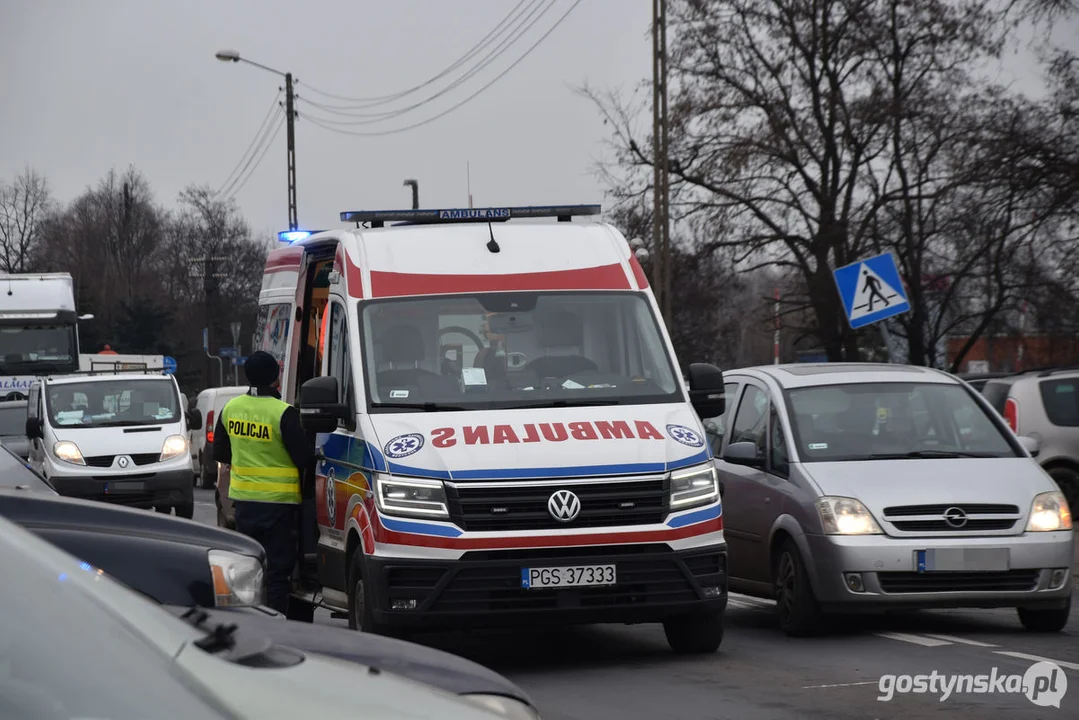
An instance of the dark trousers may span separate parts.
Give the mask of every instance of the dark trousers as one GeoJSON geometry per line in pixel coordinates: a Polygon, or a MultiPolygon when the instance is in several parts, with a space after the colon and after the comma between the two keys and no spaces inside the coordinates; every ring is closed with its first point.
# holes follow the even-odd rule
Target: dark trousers
{"type": "Polygon", "coordinates": [[[244,501],[236,501],[234,505],[236,529],[260,543],[267,553],[267,604],[282,613],[286,613],[291,587],[291,578],[298,556],[298,527],[299,505],[290,504],[244,501]]]}

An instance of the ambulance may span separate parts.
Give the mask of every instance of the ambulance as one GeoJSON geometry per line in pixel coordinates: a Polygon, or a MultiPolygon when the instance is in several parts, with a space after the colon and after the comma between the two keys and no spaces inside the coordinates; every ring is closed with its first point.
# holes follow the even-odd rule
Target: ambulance
{"type": "Polygon", "coordinates": [[[690,364],[683,377],[644,273],[622,233],[593,218],[601,209],[595,205],[342,212],[355,229],[280,234],[288,244],[271,252],[266,263],[254,347],[274,354],[281,366],[281,396],[297,406],[317,449],[314,476],[307,479],[313,545],[307,557],[314,576],[296,584],[292,607],[322,606],[349,620],[350,628],[390,635],[428,629],[597,623],[662,623],[671,649],[680,653],[712,653],[721,645],[727,596],[727,565],[719,482],[701,418],[719,417],[724,411],[723,374],[711,364],[690,364]]]}

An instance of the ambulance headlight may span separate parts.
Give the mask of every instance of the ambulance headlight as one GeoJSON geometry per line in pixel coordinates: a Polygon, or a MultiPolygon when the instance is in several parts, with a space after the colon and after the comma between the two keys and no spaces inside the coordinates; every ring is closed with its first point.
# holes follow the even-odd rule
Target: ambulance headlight
{"type": "Polygon", "coordinates": [[[221,550],[209,550],[208,556],[215,596],[215,605],[229,607],[262,605],[265,600],[265,572],[262,564],[257,557],[221,550]]]}
{"type": "Polygon", "coordinates": [[[400,515],[404,516],[448,519],[449,515],[444,484],[438,480],[376,475],[375,479],[376,491],[376,501],[379,511],[387,515],[400,515]]]}
{"type": "Polygon", "coordinates": [[[719,491],[715,467],[711,462],[704,465],[692,467],[685,470],[672,472],[670,487],[670,510],[675,511],[712,503],[719,499],[719,491]]]}

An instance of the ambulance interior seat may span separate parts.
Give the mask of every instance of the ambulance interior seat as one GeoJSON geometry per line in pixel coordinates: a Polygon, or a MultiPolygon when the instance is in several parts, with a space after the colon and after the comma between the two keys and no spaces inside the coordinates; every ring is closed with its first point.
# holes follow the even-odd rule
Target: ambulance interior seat
{"type": "Polygon", "coordinates": [[[565,351],[575,351],[579,353],[584,343],[583,323],[577,315],[567,310],[558,310],[540,316],[537,329],[539,341],[547,354],[531,361],[528,366],[539,378],[564,378],[579,373],[599,370],[598,366],[591,360],[581,355],[565,351]]]}
{"type": "Polygon", "coordinates": [[[422,393],[421,398],[434,393],[441,395],[451,393],[456,394],[457,386],[451,379],[418,366],[427,358],[422,334],[419,329],[412,325],[397,325],[388,329],[381,337],[382,362],[391,365],[390,369],[376,371],[376,380],[380,395],[385,396],[391,389],[419,389],[422,393]]]}

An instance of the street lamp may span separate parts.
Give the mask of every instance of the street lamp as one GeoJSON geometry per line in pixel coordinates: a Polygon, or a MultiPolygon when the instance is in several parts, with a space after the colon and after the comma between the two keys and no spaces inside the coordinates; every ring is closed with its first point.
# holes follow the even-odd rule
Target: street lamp
{"type": "Polygon", "coordinates": [[[223,49],[214,54],[217,59],[224,62],[243,62],[284,77],[285,81],[286,103],[288,181],[289,230],[298,230],[298,222],[296,204],[296,170],[295,165],[294,106],[293,77],[291,73],[282,72],[264,65],[249,60],[240,56],[239,51],[223,49]]]}

